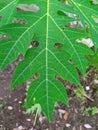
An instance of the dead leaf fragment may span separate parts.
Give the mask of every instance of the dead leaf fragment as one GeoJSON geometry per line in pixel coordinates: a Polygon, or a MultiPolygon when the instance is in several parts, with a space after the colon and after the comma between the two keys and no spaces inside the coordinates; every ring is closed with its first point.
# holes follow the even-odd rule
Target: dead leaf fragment
{"type": "Polygon", "coordinates": [[[87,124],[86,124],[83,126],[87,129],[91,129],[93,127],[91,125],[87,124]]]}
{"type": "Polygon", "coordinates": [[[8,110],[13,110],[13,107],[12,106],[8,106],[8,110]]]}
{"type": "Polygon", "coordinates": [[[66,120],[68,119],[69,113],[67,112],[66,111],[63,117],[65,121],[66,120]]]}
{"type": "Polygon", "coordinates": [[[29,4],[19,4],[17,7],[18,9],[26,11],[36,12],[40,9],[39,8],[37,5],[33,4],[27,5],[29,4]]]}

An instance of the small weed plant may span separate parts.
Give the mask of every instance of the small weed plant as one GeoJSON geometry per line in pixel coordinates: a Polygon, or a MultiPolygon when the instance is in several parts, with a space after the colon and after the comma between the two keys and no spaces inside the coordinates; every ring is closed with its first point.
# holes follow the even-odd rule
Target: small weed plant
{"type": "Polygon", "coordinates": [[[23,60],[19,62],[12,76],[11,84],[10,85],[10,89],[14,89],[18,85],[25,82],[31,78],[36,74],[36,79],[33,81],[31,83],[27,93],[27,97],[25,105],[26,108],[31,108],[35,104],[40,104],[42,110],[44,114],[48,119],[50,121],[52,118],[54,107],[56,102],[62,102],[66,105],[68,105],[68,99],[67,94],[65,88],[61,82],[57,78],[58,76],[66,80],[75,84],[81,88],[81,84],[79,78],[77,70],[84,76],[86,75],[86,70],[88,63],[88,57],[92,56],[96,53],[98,46],[98,2],[91,0],[32,0],[0,0],[0,70],[2,70],[9,64],[16,60],[19,55],[23,55],[23,60]],[[90,38],[93,42],[93,50],[88,46],[81,42],[83,38],[87,39],[90,38]],[[35,41],[38,45],[33,45],[35,41]]]}
{"type": "Polygon", "coordinates": [[[88,116],[92,115],[93,116],[98,113],[98,108],[95,106],[92,107],[90,106],[87,108],[83,108],[81,109],[86,116],[88,116]]]}

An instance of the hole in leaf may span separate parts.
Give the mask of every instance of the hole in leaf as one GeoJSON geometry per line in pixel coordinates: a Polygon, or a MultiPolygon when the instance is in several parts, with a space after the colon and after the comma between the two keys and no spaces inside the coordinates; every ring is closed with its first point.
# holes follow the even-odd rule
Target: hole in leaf
{"type": "Polygon", "coordinates": [[[96,5],[98,4],[98,1],[97,0],[93,0],[89,2],[91,2],[91,4],[96,5]]]}
{"type": "Polygon", "coordinates": [[[71,22],[70,22],[64,25],[67,27],[76,28],[81,28],[79,29],[83,28],[83,26],[81,22],[79,20],[78,22],[77,21],[71,22]]]}
{"type": "Polygon", "coordinates": [[[24,11],[37,12],[39,11],[39,7],[35,4],[29,4],[31,5],[27,4],[19,4],[17,7],[17,11],[24,11]]]}
{"type": "Polygon", "coordinates": [[[92,17],[94,21],[94,22],[98,23],[98,17],[96,17],[92,16],[92,17]]]}
{"type": "Polygon", "coordinates": [[[0,33],[0,40],[6,39],[10,37],[8,34],[0,33]]]}
{"type": "Polygon", "coordinates": [[[36,80],[39,76],[40,78],[40,74],[36,73],[27,81],[27,85],[30,85],[32,81],[36,80]]]}
{"type": "Polygon", "coordinates": [[[40,77],[40,74],[36,73],[35,73],[33,77],[35,78],[33,79],[38,79],[36,78],[40,77]]]}
{"type": "Polygon", "coordinates": [[[63,45],[60,43],[56,43],[55,42],[54,47],[58,49],[62,49],[63,45]]]}
{"type": "Polygon", "coordinates": [[[30,48],[38,47],[39,46],[39,42],[37,41],[31,41],[31,43],[29,47],[30,48]]]}
{"type": "Polygon", "coordinates": [[[73,64],[73,61],[70,59],[67,61],[71,64],[73,64]]]}
{"type": "Polygon", "coordinates": [[[16,18],[12,21],[15,23],[26,24],[26,20],[22,19],[18,19],[16,18]]]}
{"type": "Polygon", "coordinates": [[[82,38],[75,40],[79,43],[82,43],[86,45],[90,48],[94,47],[94,44],[91,38],[82,38]]]}

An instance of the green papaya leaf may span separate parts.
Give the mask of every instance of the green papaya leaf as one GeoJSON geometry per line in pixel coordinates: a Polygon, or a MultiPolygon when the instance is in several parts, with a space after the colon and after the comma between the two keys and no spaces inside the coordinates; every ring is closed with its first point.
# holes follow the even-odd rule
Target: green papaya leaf
{"type": "MultiPolygon", "coordinates": [[[[83,44],[78,42],[78,39],[89,37],[92,37],[94,43],[97,48],[97,42],[95,36],[97,36],[97,23],[93,20],[92,16],[98,16],[97,14],[98,12],[96,7],[90,1],[90,0],[86,2],[85,0],[82,1],[78,0],[72,1],[74,0],[69,0],[69,4],[67,5],[59,0],[38,0],[40,1],[34,0],[16,0],[17,5],[12,8],[20,7],[21,11],[16,11],[13,14],[13,18],[25,20],[25,24],[18,23],[14,23],[6,24],[0,28],[0,32],[4,33],[9,35],[8,39],[4,39],[0,41],[0,69],[2,69],[6,66],[12,62],[17,58],[19,54],[23,54],[24,58],[17,66],[15,71],[13,74],[11,84],[11,89],[20,84],[26,81],[31,78],[35,75],[38,75],[37,79],[31,82],[30,86],[28,90],[26,103],[26,107],[29,108],[34,104],[40,104],[42,110],[48,119],[51,120],[53,112],[54,107],[56,102],[62,102],[68,106],[68,99],[66,91],[64,87],[61,82],[57,80],[56,76],[59,76],[68,81],[76,84],[81,87],[81,85],[78,77],[77,68],[84,76],[86,72],[86,67],[88,63],[86,55],[90,55],[93,53],[89,47],[83,44]],[[64,26],[68,23],[73,22],[77,22],[77,21],[81,22],[84,26],[81,28],[71,28],[64,26]],[[38,42],[38,47],[29,48],[30,43],[32,40],[38,42]],[[35,7],[39,10],[32,12],[35,7]],[[75,17],[68,16],[70,14],[75,15],[75,17]],[[92,11],[91,15],[88,10],[92,11]],[[94,34],[91,32],[94,31],[94,34]]],[[[4,10],[7,11],[7,9],[4,10]]],[[[6,8],[6,3],[5,6],[6,8]]]]}
{"type": "Polygon", "coordinates": [[[98,70],[98,51],[95,51],[93,55],[90,55],[86,58],[88,58],[89,65],[93,67],[93,68],[98,70]]]}

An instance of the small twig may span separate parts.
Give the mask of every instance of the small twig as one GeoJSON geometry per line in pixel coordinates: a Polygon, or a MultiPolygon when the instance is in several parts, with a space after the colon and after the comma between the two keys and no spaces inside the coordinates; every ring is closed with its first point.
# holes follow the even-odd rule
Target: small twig
{"type": "Polygon", "coordinates": [[[38,115],[38,111],[37,109],[34,120],[33,125],[34,127],[36,124],[36,123],[38,115]]]}
{"type": "Polygon", "coordinates": [[[82,93],[80,88],[79,91],[81,92],[83,96],[87,98],[89,100],[93,102],[94,100],[90,98],[92,97],[90,97],[86,94],[84,89],[82,87],[82,93]]]}
{"type": "Polygon", "coordinates": [[[82,95],[91,101],[94,102],[94,99],[90,98],[87,94],[84,94],[82,95]]]}
{"type": "Polygon", "coordinates": [[[82,130],[82,126],[80,124],[80,130],[82,130]]]}

